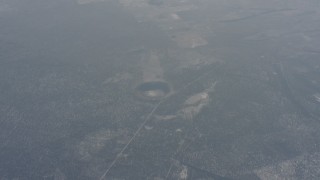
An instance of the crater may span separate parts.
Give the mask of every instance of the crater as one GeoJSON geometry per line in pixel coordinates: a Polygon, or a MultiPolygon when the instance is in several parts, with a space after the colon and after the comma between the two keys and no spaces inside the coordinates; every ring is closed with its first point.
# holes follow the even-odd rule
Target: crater
{"type": "Polygon", "coordinates": [[[160,100],[165,97],[170,93],[170,87],[168,83],[163,81],[151,81],[149,82],[145,82],[137,86],[135,91],[138,96],[139,97],[146,100],[151,100],[153,101],[160,100]]]}

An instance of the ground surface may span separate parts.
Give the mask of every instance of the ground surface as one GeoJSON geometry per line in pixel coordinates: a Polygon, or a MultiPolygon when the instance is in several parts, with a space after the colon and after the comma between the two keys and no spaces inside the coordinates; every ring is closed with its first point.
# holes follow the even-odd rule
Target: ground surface
{"type": "Polygon", "coordinates": [[[72,179],[205,179],[224,180],[317,179],[320,175],[320,48],[320,3],[315,0],[274,0],[270,1],[254,0],[204,0],[200,1],[184,0],[30,0],[21,2],[17,0],[0,0],[0,179],[53,179],[57,180],[72,179]],[[170,92],[162,98],[151,101],[138,97],[135,90],[140,83],[158,81],[169,83],[170,92]]]}

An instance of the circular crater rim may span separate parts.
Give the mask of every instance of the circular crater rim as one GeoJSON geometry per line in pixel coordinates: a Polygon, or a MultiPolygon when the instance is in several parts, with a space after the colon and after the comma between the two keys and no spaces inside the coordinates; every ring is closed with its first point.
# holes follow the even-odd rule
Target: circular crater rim
{"type": "Polygon", "coordinates": [[[138,97],[142,99],[147,100],[155,101],[160,100],[164,98],[171,92],[171,88],[169,84],[165,81],[148,81],[140,84],[135,88],[135,92],[138,97]]]}

